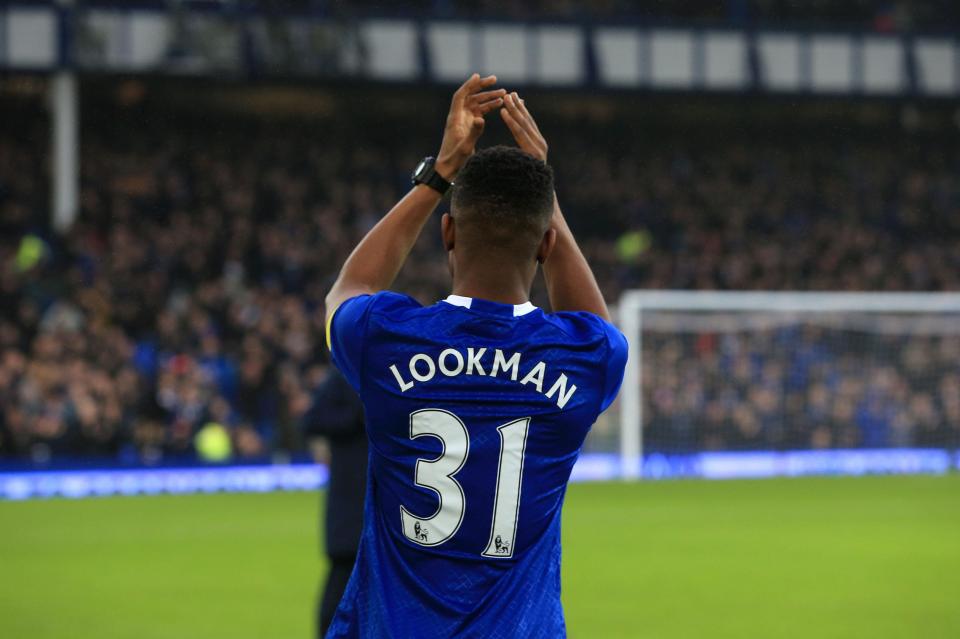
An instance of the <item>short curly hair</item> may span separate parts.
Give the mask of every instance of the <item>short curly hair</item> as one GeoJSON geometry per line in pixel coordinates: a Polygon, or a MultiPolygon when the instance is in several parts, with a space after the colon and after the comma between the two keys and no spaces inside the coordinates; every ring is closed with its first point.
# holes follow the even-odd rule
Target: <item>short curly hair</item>
{"type": "Polygon", "coordinates": [[[452,195],[452,213],[458,229],[483,239],[489,249],[501,248],[512,251],[535,252],[550,223],[554,201],[554,176],[552,168],[546,163],[517,148],[500,145],[484,149],[472,155],[457,175],[452,195]]]}

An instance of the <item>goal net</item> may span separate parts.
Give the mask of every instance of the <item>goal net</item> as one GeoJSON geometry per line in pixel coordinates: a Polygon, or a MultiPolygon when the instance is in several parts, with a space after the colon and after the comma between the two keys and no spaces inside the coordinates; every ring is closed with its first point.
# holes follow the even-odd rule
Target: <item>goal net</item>
{"type": "MultiPolygon", "coordinates": [[[[619,402],[620,473],[624,476],[746,476],[827,472],[942,472],[960,463],[960,329],[960,294],[812,293],[630,291],[621,298],[618,311],[620,325],[630,344],[630,358],[619,402]]],[[[612,430],[602,423],[598,437],[612,430]]]]}

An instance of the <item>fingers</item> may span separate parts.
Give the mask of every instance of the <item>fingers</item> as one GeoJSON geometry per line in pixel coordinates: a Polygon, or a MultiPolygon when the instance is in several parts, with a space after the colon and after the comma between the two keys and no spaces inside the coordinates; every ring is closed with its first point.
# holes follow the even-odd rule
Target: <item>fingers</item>
{"type": "Polygon", "coordinates": [[[469,100],[473,103],[482,103],[499,98],[502,98],[506,93],[506,89],[495,89],[497,90],[486,91],[473,94],[469,96],[469,100]]]}
{"type": "Polygon", "coordinates": [[[503,105],[503,98],[506,94],[506,89],[480,90],[496,83],[496,76],[492,75],[482,78],[477,74],[473,74],[457,91],[454,95],[454,108],[465,107],[471,110],[474,114],[482,116],[503,105]]]}
{"type": "Polygon", "coordinates": [[[454,94],[454,102],[465,100],[469,96],[495,84],[497,79],[495,75],[480,77],[479,73],[474,73],[458,88],[454,94]]]}
{"type": "Polygon", "coordinates": [[[527,105],[519,96],[515,90],[514,92],[504,97],[504,104],[510,111],[510,115],[533,137],[537,138],[544,137],[540,134],[540,130],[536,122],[527,110],[527,105]]]}
{"type": "Polygon", "coordinates": [[[521,104],[518,94],[515,92],[505,96],[504,101],[505,109],[514,121],[527,132],[531,134],[536,131],[535,127],[531,126],[531,121],[524,109],[521,109],[521,104]]]}
{"type": "Polygon", "coordinates": [[[534,118],[532,116],[527,109],[525,105],[525,101],[521,98],[514,92],[514,96],[516,100],[519,104],[519,110],[524,114],[532,128],[539,133],[539,129],[534,118]]]}
{"type": "Polygon", "coordinates": [[[500,89],[491,91],[481,92],[470,96],[467,101],[466,106],[478,114],[484,115],[494,109],[503,105],[503,97],[507,92],[503,89],[500,89]]]}
{"type": "Polygon", "coordinates": [[[497,79],[496,75],[491,75],[481,78],[478,74],[474,74],[470,80],[474,80],[474,84],[472,86],[473,92],[492,86],[496,83],[497,79]]]}
{"type": "Polygon", "coordinates": [[[460,96],[467,95],[470,87],[479,80],[479,74],[474,73],[455,91],[454,96],[460,96]]]}
{"type": "Polygon", "coordinates": [[[518,144],[522,149],[546,162],[547,150],[547,144],[519,96],[515,92],[504,96],[504,107],[501,111],[502,118],[510,130],[518,144]]]}
{"type": "Polygon", "coordinates": [[[519,109],[519,98],[516,91],[505,96],[505,109],[509,111],[511,116],[519,123],[522,123],[526,118],[525,114],[519,109]]]}
{"type": "Polygon", "coordinates": [[[475,112],[484,115],[495,109],[499,108],[503,106],[503,98],[497,98],[481,104],[474,106],[475,112]]]}
{"type": "Polygon", "coordinates": [[[505,102],[505,106],[500,112],[502,118],[518,144],[522,148],[529,148],[533,146],[533,141],[526,130],[513,114],[509,105],[509,97],[505,102]]]}

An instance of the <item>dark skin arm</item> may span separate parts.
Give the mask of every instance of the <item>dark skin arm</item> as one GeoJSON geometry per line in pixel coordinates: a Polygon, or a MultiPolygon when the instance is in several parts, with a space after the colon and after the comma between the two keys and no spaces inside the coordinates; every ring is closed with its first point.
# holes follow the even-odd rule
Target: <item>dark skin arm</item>
{"type": "MultiPolygon", "coordinates": [[[[601,292],[590,267],[578,245],[555,197],[553,218],[550,224],[556,233],[556,244],[543,265],[543,269],[550,302],[554,311],[588,311],[610,321],[610,315],[601,292]]],[[[535,121],[527,109],[523,100],[515,92],[505,96],[501,116],[521,149],[546,163],[548,146],[535,121]]]]}
{"type": "MultiPolygon", "coordinates": [[[[342,302],[358,295],[375,293],[387,289],[392,284],[429,218],[442,198],[438,192],[424,185],[417,185],[406,194],[364,238],[347,259],[336,281],[326,297],[327,322],[342,302]]],[[[484,129],[484,115],[503,104],[504,89],[490,89],[496,82],[496,76],[481,77],[475,73],[454,93],[435,169],[445,179],[452,181],[465,162],[474,152],[476,143],[484,129]]]]}

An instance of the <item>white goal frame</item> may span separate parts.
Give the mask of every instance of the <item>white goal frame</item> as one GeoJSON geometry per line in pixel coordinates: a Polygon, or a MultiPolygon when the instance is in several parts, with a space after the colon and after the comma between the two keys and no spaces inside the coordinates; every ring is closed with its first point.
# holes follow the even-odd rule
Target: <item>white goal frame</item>
{"type": "Polygon", "coordinates": [[[618,316],[620,327],[628,342],[629,354],[620,399],[620,474],[623,479],[639,479],[643,473],[643,433],[642,368],[640,358],[642,351],[643,312],[647,310],[666,311],[723,311],[746,312],[750,311],[807,312],[827,313],[834,312],[943,313],[960,313],[960,293],[912,293],[821,292],[711,291],[651,290],[627,290],[621,297],[618,304],[618,316]]]}

